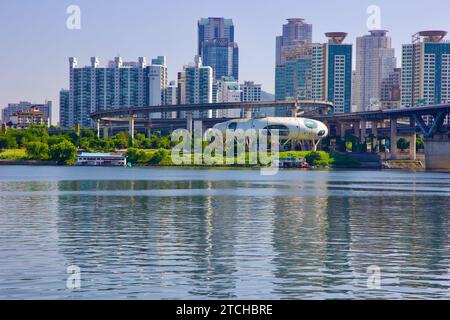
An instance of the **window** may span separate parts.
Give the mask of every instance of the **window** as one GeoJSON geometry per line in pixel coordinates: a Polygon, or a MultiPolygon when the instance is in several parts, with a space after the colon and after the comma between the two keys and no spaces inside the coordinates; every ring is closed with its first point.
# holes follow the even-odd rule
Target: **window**
{"type": "Polygon", "coordinates": [[[236,122],[232,122],[234,123],[231,123],[228,125],[228,129],[231,130],[236,131],[237,127],[237,123],[236,122]]]}
{"type": "Polygon", "coordinates": [[[310,129],[317,129],[318,127],[318,125],[316,121],[310,120],[308,119],[304,121],[306,127],[310,129]]]}
{"type": "Polygon", "coordinates": [[[283,138],[285,138],[289,137],[290,132],[289,128],[284,125],[272,125],[265,128],[265,130],[268,130],[268,133],[271,134],[271,131],[274,130],[278,130],[279,132],[279,136],[283,138]]]}

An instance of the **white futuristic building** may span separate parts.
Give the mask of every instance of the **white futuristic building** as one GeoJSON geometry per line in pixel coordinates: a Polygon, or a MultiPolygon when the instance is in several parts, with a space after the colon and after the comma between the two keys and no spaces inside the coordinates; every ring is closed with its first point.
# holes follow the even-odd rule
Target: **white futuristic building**
{"type": "Polygon", "coordinates": [[[313,142],[313,149],[316,149],[320,140],[328,136],[329,131],[326,125],[321,122],[315,120],[304,118],[272,117],[256,119],[238,119],[229,121],[215,125],[214,128],[220,131],[225,135],[227,130],[233,130],[231,131],[241,130],[246,131],[250,129],[259,130],[279,130],[280,140],[285,142],[288,141],[297,141],[301,142],[306,141],[313,142]]]}

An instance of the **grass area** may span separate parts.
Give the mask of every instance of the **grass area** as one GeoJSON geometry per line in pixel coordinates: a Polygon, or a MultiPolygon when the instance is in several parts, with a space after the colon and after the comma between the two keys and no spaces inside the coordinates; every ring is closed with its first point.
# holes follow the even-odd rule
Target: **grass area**
{"type": "Polygon", "coordinates": [[[0,151],[0,160],[13,160],[11,161],[18,160],[27,160],[28,158],[25,149],[6,149],[8,150],[0,151]]]}

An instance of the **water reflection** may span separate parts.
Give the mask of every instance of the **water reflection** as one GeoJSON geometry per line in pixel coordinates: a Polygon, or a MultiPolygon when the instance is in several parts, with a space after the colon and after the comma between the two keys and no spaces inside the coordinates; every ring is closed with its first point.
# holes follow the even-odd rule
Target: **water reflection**
{"type": "Polygon", "coordinates": [[[69,172],[59,180],[54,179],[26,181],[20,174],[14,179],[0,177],[0,298],[69,298],[76,299],[99,298],[184,299],[223,298],[261,299],[372,298],[449,298],[450,219],[449,214],[450,176],[424,173],[408,175],[379,172],[357,172],[358,176],[344,172],[292,172],[275,177],[260,178],[258,172],[224,171],[211,171],[209,180],[201,170],[195,180],[192,171],[179,170],[177,179],[173,170],[161,169],[146,177],[147,172],[130,170],[128,180],[122,173],[115,181],[111,176],[97,177],[88,172],[77,180],[69,172]],[[82,289],[70,292],[65,287],[67,265],[78,265],[82,271],[82,289]],[[382,290],[368,290],[367,285],[367,267],[378,265],[382,272],[382,290]]]}

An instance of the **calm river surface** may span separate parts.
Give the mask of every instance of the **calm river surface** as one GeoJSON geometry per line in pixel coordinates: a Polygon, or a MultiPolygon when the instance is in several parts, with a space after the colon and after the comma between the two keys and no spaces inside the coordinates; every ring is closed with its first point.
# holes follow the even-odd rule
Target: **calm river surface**
{"type": "Polygon", "coordinates": [[[0,299],[254,299],[450,299],[450,174],[377,171],[284,171],[275,176],[260,176],[260,171],[44,167],[14,167],[0,166],[0,299]],[[81,288],[73,290],[67,289],[67,266],[77,265],[81,271],[81,288]],[[381,284],[377,285],[377,270],[380,270],[381,284]]]}

